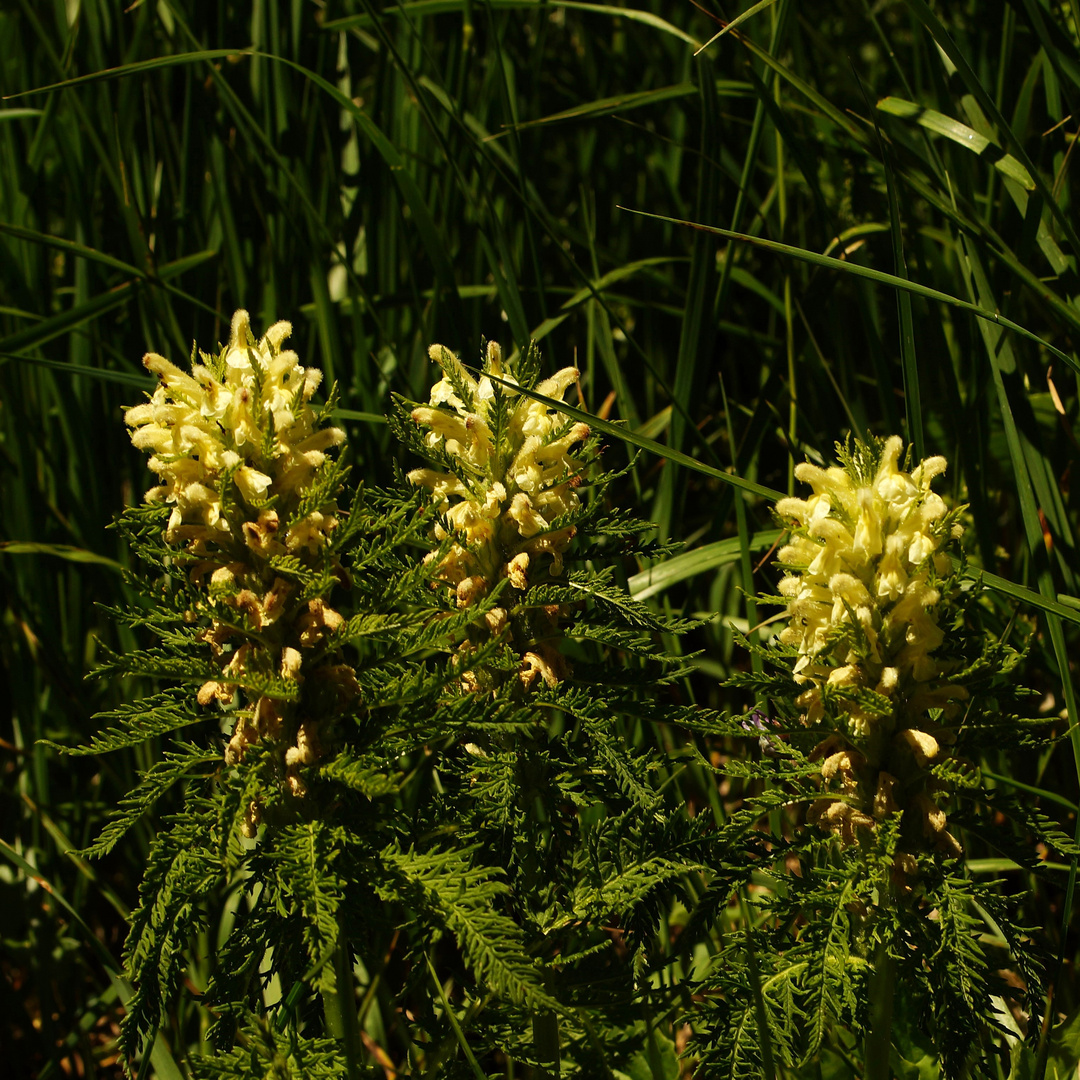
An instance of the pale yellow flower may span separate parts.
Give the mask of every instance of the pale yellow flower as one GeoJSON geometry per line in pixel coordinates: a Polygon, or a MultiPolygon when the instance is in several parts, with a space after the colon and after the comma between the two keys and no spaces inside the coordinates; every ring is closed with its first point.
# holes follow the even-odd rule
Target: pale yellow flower
{"type": "MultiPolygon", "coordinates": [[[[502,440],[495,439],[496,387],[489,375],[515,383],[504,370],[499,345],[489,342],[483,376],[476,380],[449,350],[435,344],[428,352],[446,374],[432,387],[429,405],[414,408],[411,419],[428,430],[424,442],[435,451],[440,448],[460,465],[460,475],[423,468],[410,471],[408,480],[432,492],[456,542],[440,568],[445,579],[458,586],[458,605],[465,606],[482,596],[503,577],[509,576],[514,587],[526,588],[525,572],[541,554],[551,556],[546,569],[555,576],[562,572],[562,557],[573,536],[573,528],[552,529],[552,523],[581,506],[576,490],[582,466],[571,450],[589,436],[589,428],[511,389],[502,388],[503,403],[507,409],[502,440]],[[471,401],[463,400],[454,384],[466,391],[471,401]]],[[[576,368],[566,368],[536,386],[536,392],[559,401],[579,376],[576,368]]],[[[449,534],[439,525],[434,536],[443,541],[449,534]]]]}
{"type": "MultiPolygon", "coordinates": [[[[323,426],[311,402],[322,375],[301,365],[295,352],[282,347],[292,330],[288,322],[276,322],[259,341],[252,336],[248,314],[239,310],[233,317],[228,344],[214,357],[201,352],[189,375],[157,353],[147,353],[143,364],[161,380],[150,400],[126,411],[134,445],[150,452],[149,466],[162,481],[145,498],[171,506],[164,539],[193,555],[189,581],[204,588],[211,613],[208,627],[200,636],[221,666],[220,677],[206,681],[196,694],[199,705],[229,705],[235,722],[224,754],[227,766],[239,766],[249,746],[265,738],[278,744],[287,789],[298,798],[307,790],[300,771],[313,765],[321,754],[317,721],[304,715],[302,705],[237,691],[245,677],[280,669],[281,678],[302,684],[308,677],[325,677],[346,688],[346,665],[331,665],[305,651],[318,647],[324,654],[345,619],[321,597],[303,598],[295,582],[287,581],[269,561],[277,556],[317,566],[338,523],[334,490],[316,506],[300,506],[326,460],[327,451],[345,438],[341,429],[323,426]]],[[[245,835],[254,835],[262,811],[259,799],[251,802],[244,824],[245,835]]]]}
{"type": "MultiPolygon", "coordinates": [[[[432,388],[428,404],[414,407],[410,418],[424,430],[423,443],[435,459],[446,457],[446,471],[420,467],[407,474],[410,482],[429,491],[444,520],[432,530],[435,541],[451,541],[449,551],[439,557],[438,577],[454,590],[455,606],[465,610],[482,601],[505,578],[511,589],[525,594],[535,583],[563,574],[564,557],[577,529],[566,522],[582,505],[577,491],[585,463],[575,455],[590,434],[589,427],[519,392],[516,377],[504,368],[500,346],[489,343],[480,377],[475,379],[449,350],[437,345],[429,349],[430,358],[441,366],[445,375],[432,388]]],[[[558,637],[559,605],[549,605],[529,616],[512,615],[517,601],[478,616],[459,649],[462,674],[458,686],[466,693],[494,692],[498,678],[470,660],[475,645],[486,636],[497,636],[518,650],[521,659],[516,678],[521,690],[554,686],[566,676],[567,664],[557,649],[543,640],[558,637]]],[[[536,392],[558,402],[579,378],[578,370],[568,366],[535,386],[536,392]]]]}
{"type": "MultiPolygon", "coordinates": [[[[948,507],[930,487],[931,480],[946,470],[943,457],[930,457],[908,474],[898,467],[902,441],[894,435],[884,442],[875,475],[862,477],[845,468],[822,469],[808,463],[796,466],[795,475],[814,489],[808,499],[786,498],[777,502],[777,514],[793,523],[797,531],[777,559],[789,571],[779,584],[780,593],[789,599],[789,621],[779,638],[799,652],[796,679],[814,684],[807,701],[812,703],[823,680],[812,672],[812,661],[828,653],[851,670],[846,682],[889,694],[898,683],[928,682],[943,673],[932,655],[944,639],[936,617],[941,598],[936,582],[949,571],[949,559],[943,548],[952,535],[945,519],[948,507]]],[[[869,719],[863,711],[853,707],[849,719],[855,734],[866,735],[869,719]]],[[[823,681],[836,681],[830,672],[823,681]]]]}
{"type": "Polygon", "coordinates": [[[954,855],[959,845],[945,829],[945,814],[931,797],[937,785],[929,770],[947,754],[952,738],[947,725],[967,696],[965,688],[947,683],[947,665],[935,656],[944,641],[942,585],[951,567],[946,545],[957,536],[945,501],[929,485],[947,467],[943,457],[930,457],[907,473],[900,467],[901,439],[893,436],[880,445],[878,455],[859,444],[848,454],[846,467],[822,469],[808,463],[797,466],[794,475],[813,489],[807,498],[785,498],[777,503],[777,513],[793,527],[790,542],[781,549],[777,560],[786,571],[778,590],[788,601],[788,624],[778,638],[797,652],[793,670],[803,722],[812,729],[820,726],[824,737],[815,750],[825,791],[807,818],[853,844],[859,829],[872,829],[885,815],[908,810],[920,820],[917,832],[941,850],[954,855]]]}
{"type": "MultiPolygon", "coordinates": [[[[127,410],[124,421],[133,428],[132,444],[151,453],[149,466],[163,482],[146,493],[148,501],[163,501],[173,506],[165,534],[170,542],[187,541],[198,552],[209,542],[225,538],[238,524],[223,514],[221,488],[228,478],[243,505],[255,513],[241,512],[242,521],[252,517],[271,497],[295,498],[325,459],[325,451],[343,441],[343,432],[333,427],[319,429],[311,399],[321,380],[320,371],[302,368],[295,352],[280,347],[292,331],[289,322],[276,322],[258,342],[252,337],[248,312],[241,310],[232,319],[229,343],[216,358],[202,353],[189,375],[157,353],[147,353],[143,364],[161,380],[150,401],[127,410]]],[[[310,546],[313,525],[292,546],[310,546]]]]}

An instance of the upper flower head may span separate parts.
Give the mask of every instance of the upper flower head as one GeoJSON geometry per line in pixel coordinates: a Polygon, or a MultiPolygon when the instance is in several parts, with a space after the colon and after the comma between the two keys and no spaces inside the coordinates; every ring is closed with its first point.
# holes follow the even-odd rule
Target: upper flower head
{"type": "Polygon", "coordinates": [[[875,450],[858,444],[847,456],[846,468],[821,469],[806,462],[797,466],[794,475],[811,486],[812,494],[805,499],[789,498],[777,502],[777,513],[794,525],[794,537],[780,552],[777,560],[790,571],[779,584],[781,594],[789,598],[790,620],[780,639],[800,652],[799,671],[810,668],[815,658],[834,651],[842,664],[859,663],[880,678],[888,668],[923,682],[941,673],[932,655],[943,639],[935,614],[941,597],[936,582],[947,573],[950,560],[943,548],[953,536],[945,502],[929,486],[946,468],[944,457],[929,457],[909,473],[898,467],[902,440],[893,435],[875,450]]]}
{"type": "MultiPolygon", "coordinates": [[[[517,386],[512,375],[504,371],[500,346],[489,342],[481,379],[474,379],[451,352],[440,345],[432,346],[428,353],[442,368],[445,376],[432,387],[429,405],[413,408],[411,418],[426,430],[424,445],[442,457],[449,470],[415,469],[407,475],[411,482],[432,492],[458,541],[443,565],[444,577],[456,584],[474,580],[476,585],[458,593],[463,607],[502,577],[509,576],[514,587],[523,587],[530,560],[548,554],[551,574],[562,573],[562,557],[574,534],[573,527],[553,528],[553,523],[578,509],[580,502],[576,489],[583,466],[570,450],[589,437],[589,427],[492,380],[491,376],[517,386]]],[[[536,393],[559,400],[579,376],[576,368],[566,368],[536,385],[536,393]]],[[[445,539],[446,531],[439,526],[435,537],[445,539]]]]}
{"type": "MultiPolygon", "coordinates": [[[[487,345],[480,377],[475,379],[448,349],[433,345],[429,354],[444,372],[432,389],[428,405],[415,406],[408,415],[424,434],[410,437],[414,447],[440,467],[412,470],[407,479],[430,492],[443,519],[433,529],[436,542],[449,541],[441,555],[431,552],[424,561],[438,560],[436,577],[452,589],[457,608],[466,609],[483,601],[503,580],[519,595],[506,607],[488,607],[470,624],[459,650],[462,667],[470,664],[474,646],[495,635],[520,655],[519,690],[555,685],[567,675],[567,663],[555,644],[565,609],[558,604],[529,604],[526,594],[548,576],[562,575],[565,554],[575,535],[581,506],[578,488],[589,458],[580,451],[591,433],[587,424],[572,420],[557,408],[533,399],[520,390],[531,390],[558,403],[580,376],[576,368],[565,368],[543,382],[536,379],[537,354],[531,348],[520,365],[505,369],[499,345],[487,345]]],[[[459,684],[468,693],[493,691],[505,681],[503,675],[481,664],[463,671],[459,684]]]]}
{"type": "MultiPolygon", "coordinates": [[[[310,401],[321,380],[320,371],[302,368],[295,352],[280,347],[292,331],[289,322],[276,322],[258,342],[252,336],[248,313],[240,309],[233,317],[228,345],[215,358],[201,352],[189,375],[157,353],[147,353],[143,364],[161,380],[150,401],[127,410],[125,420],[132,428],[133,445],[151,452],[149,466],[163,482],[146,493],[148,501],[165,501],[173,506],[166,532],[168,541],[189,540],[201,551],[206,542],[240,529],[222,509],[236,494],[247,509],[240,514],[241,521],[255,517],[265,532],[267,516],[294,503],[325,458],[325,451],[343,440],[343,432],[334,427],[320,428],[310,401]]],[[[305,523],[303,544],[310,543],[310,523],[305,523]]]]}
{"type": "Polygon", "coordinates": [[[789,621],[779,640],[796,651],[793,669],[804,724],[824,736],[813,753],[822,763],[823,797],[812,806],[808,818],[852,844],[858,831],[899,810],[919,818],[937,848],[956,855],[960,845],[944,828],[945,816],[932,797],[937,783],[929,770],[955,738],[946,724],[968,692],[943,680],[948,666],[935,655],[945,638],[939,622],[949,597],[944,585],[951,563],[945,547],[959,535],[959,528],[942,498],[930,489],[931,481],[946,470],[943,457],[929,457],[909,472],[900,467],[901,440],[894,436],[870,447],[857,442],[840,454],[845,466],[826,469],[799,464],[794,474],[813,489],[805,499],[789,498],[777,502],[777,512],[792,527],[792,538],[777,558],[787,572],[778,589],[788,600],[789,621]]]}

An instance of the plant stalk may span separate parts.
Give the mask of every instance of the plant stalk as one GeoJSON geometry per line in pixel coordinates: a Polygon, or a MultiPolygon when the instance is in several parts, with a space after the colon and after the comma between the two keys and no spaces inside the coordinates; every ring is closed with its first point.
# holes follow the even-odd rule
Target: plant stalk
{"type": "Polygon", "coordinates": [[[894,963],[888,951],[888,942],[883,940],[878,943],[874,957],[873,973],[870,986],[870,1024],[865,1043],[865,1080],[890,1080],[891,1074],[889,1059],[895,978],[894,963]]]}
{"type": "Polygon", "coordinates": [[[533,1041],[540,1066],[536,1073],[537,1080],[556,1080],[561,1074],[560,1041],[557,1014],[551,1011],[545,1010],[533,1013],[532,1020],[533,1041]]]}

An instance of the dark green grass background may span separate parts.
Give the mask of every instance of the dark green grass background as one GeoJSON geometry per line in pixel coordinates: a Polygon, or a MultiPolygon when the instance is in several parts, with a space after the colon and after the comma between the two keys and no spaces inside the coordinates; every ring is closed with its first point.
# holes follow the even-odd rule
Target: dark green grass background
{"type": "MultiPolygon", "coordinates": [[[[69,853],[89,841],[152,751],[66,761],[36,740],[85,741],[96,710],[140,695],[147,687],[88,680],[99,642],[129,646],[103,607],[123,599],[126,553],[108,523],[151,483],[141,456],[130,448],[120,412],[150,385],[139,360],[149,347],[179,362],[227,337],[232,310],[247,307],[257,330],[289,318],[299,356],[337,382],[357,480],[391,484],[395,451],[381,417],[392,390],[423,398],[432,376],[425,348],[437,341],[473,360],[485,335],[510,348],[538,339],[548,371],[575,362],[583,371],[583,406],[694,459],[679,465],[644,451],[616,490],[669,536],[703,552],[652,583],[654,602],[704,621],[690,646],[705,650],[686,698],[733,707],[718,681],[746,660],[733,648],[728,621],[750,619],[741,590],[771,590],[762,532],[774,528],[769,502],[693,467],[695,462],[786,492],[797,461],[825,456],[846,433],[900,434],[950,461],[943,493],[969,505],[972,563],[1003,578],[986,620],[998,634],[1035,629],[1023,675],[1055,716],[1071,703],[1068,661],[1076,656],[1076,341],[1080,310],[1074,199],[1080,92],[1077,3],[1035,0],[767,2],[698,57],[694,51],[743,8],[675,0],[632,0],[634,6],[504,0],[426,0],[380,7],[362,0],[222,1],[5,0],[0,6],[0,656],[0,1040],[9,1076],[116,1075],[111,1048],[122,988],[112,980],[151,825],[99,865],[69,853]]],[[[972,849],[971,873],[999,873],[1064,963],[1051,1009],[1068,1014],[1076,1000],[1067,869],[1048,886],[972,849]]],[[[1045,753],[982,762],[1074,831],[1078,745],[1065,738],[1045,753]]],[[[168,1039],[194,1048],[206,1021],[190,998],[168,1039]]],[[[703,777],[683,777],[688,799],[717,799],[703,777]]],[[[622,467],[632,447],[613,435],[605,459],[622,467]]]]}

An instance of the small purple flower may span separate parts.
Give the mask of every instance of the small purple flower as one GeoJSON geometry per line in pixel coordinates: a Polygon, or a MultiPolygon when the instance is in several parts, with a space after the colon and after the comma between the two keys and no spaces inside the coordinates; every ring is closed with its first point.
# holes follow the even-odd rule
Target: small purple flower
{"type": "Polygon", "coordinates": [[[760,732],[766,733],[759,736],[759,743],[762,753],[769,757],[775,757],[783,754],[783,741],[779,736],[768,734],[770,729],[774,729],[778,726],[776,721],[767,716],[762,710],[754,708],[749,715],[740,722],[740,726],[749,733],[760,732]]]}
{"type": "Polygon", "coordinates": [[[759,709],[755,708],[746,718],[741,721],[741,725],[744,730],[751,732],[755,730],[762,731],[768,731],[770,727],[775,727],[775,722],[759,709]]]}

